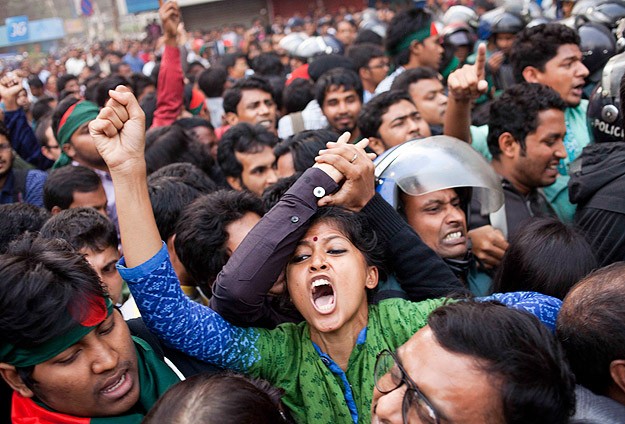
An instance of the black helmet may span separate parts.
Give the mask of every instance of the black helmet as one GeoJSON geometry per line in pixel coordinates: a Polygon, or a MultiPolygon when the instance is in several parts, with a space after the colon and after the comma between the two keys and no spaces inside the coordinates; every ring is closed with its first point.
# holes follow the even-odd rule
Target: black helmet
{"type": "Polygon", "coordinates": [[[444,27],[442,33],[444,44],[456,47],[464,46],[468,45],[472,47],[476,41],[476,36],[473,30],[468,24],[461,22],[455,22],[444,27]]]}
{"type": "Polygon", "coordinates": [[[604,67],[601,80],[597,85],[590,98],[587,113],[588,126],[591,131],[591,135],[595,142],[608,142],[623,141],[624,137],[624,130],[619,93],[621,80],[625,71],[625,53],[621,53],[611,58],[604,67]]]}
{"type": "Polygon", "coordinates": [[[616,54],[616,39],[607,27],[603,25],[591,22],[586,22],[577,28],[580,38],[580,46],[583,56],[583,64],[589,69],[589,75],[588,79],[593,82],[598,82],[601,78],[601,71],[610,58],[616,54]]]}
{"type": "Polygon", "coordinates": [[[508,33],[515,34],[521,31],[525,27],[526,23],[522,16],[517,14],[506,11],[494,20],[491,26],[491,34],[508,33]]]}
{"type": "Polygon", "coordinates": [[[599,23],[604,25],[611,29],[616,28],[619,20],[625,17],[625,1],[621,0],[604,0],[593,5],[589,5],[575,13],[579,16],[582,16],[589,20],[589,21],[599,23]]]}

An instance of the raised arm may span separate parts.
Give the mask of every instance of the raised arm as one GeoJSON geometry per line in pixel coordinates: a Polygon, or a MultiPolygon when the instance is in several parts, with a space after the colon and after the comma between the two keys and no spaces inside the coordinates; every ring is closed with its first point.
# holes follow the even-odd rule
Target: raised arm
{"type": "Polygon", "coordinates": [[[445,115],[444,130],[444,134],[455,137],[466,142],[471,142],[470,130],[471,120],[471,110],[473,101],[486,92],[488,88],[488,84],[485,78],[486,46],[482,43],[478,48],[476,63],[473,65],[465,65],[461,68],[453,72],[448,78],[448,89],[449,93],[447,110],[445,115]]]}

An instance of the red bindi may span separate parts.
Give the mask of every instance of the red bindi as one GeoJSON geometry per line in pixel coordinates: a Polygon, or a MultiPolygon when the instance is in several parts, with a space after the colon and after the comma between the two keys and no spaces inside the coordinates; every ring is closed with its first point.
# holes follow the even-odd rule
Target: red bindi
{"type": "Polygon", "coordinates": [[[313,236],[313,240],[315,243],[318,239],[319,238],[315,236],[314,238],[313,236]]]}

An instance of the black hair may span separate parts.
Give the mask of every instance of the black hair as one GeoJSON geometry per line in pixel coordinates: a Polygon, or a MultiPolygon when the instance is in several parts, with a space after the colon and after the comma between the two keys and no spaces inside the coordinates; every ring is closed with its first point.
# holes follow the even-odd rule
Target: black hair
{"type": "Polygon", "coordinates": [[[353,45],[357,45],[365,43],[369,43],[378,46],[383,47],[384,43],[383,37],[373,31],[369,29],[360,30],[355,40],[354,41],[353,45]]]}
{"type": "Polygon", "coordinates": [[[310,226],[320,223],[334,224],[363,255],[368,266],[374,266],[378,268],[380,275],[384,275],[385,266],[384,263],[384,251],[377,235],[372,228],[365,215],[356,213],[340,207],[331,206],[319,207],[316,212],[310,219],[310,226]]]}
{"type": "Polygon", "coordinates": [[[500,390],[504,422],[508,424],[550,424],[567,423],[575,406],[574,379],[565,358],[563,349],[554,336],[536,317],[527,312],[510,308],[500,304],[487,302],[462,301],[452,304],[447,304],[433,311],[428,318],[428,324],[438,344],[447,351],[473,358],[475,366],[488,374],[500,390]]]}
{"type": "Polygon", "coordinates": [[[40,231],[41,236],[47,238],[60,238],[65,240],[76,250],[89,249],[100,252],[110,247],[118,249],[119,241],[114,224],[106,217],[92,208],[87,208],[81,207],[64,210],[50,218],[43,226],[40,231]]]}
{"type": "Polygon", "coordinates": [[[174,243],[176,254],[189,274],[207,295],[211,293],[210,287],[216,277],[228,260],[230,255],[227,250],[226,245],[228,238],[226,228],[230,223],[242,218],[248,211],[262,216],[264,212],[261,200],[252,194],[244,191],[221,190],[210,194],[199,197],[187,207],[181,213],[175,229],[176,237],[174,243]]]}
{"type": "Polygon", "coordinates": [[[47,129],[51,127],[52,117],[53,111],[51,110],[40,118],[37,123],[35,130],[35,136],[38,142],[41,147],[46,147],[50,144],[48,138],[45,133],[46,133],[47,129]]]}
{"type": "Polygon", "coordinates": [[[37,75],[31,74],[27,79],[29,87],[42,88],[43,88],[43,83],[41,80],[37,75]]]}
{"type": "Polygon", "coordinates": [[[276,205],[281,198],[290,188],[297,180],[301,175],[300,171],[288,177],[278,179],[277,182],[264,189],[261,197],[264,209],[268,211],[276,205]]]}
{"type": "Polygon", "coordinates": [[[535,132],[539,124],[538,120],[540,112],[552,109],[564,111],[566,104],[559,94],[552,89],[541,84],[524,82],[513,86],[508,89],[496,100],[491,104],[489,115],[489,130],[487,138],[488,147],[493,159],[498,159],[501,153],[499,145],[499,137],[504,133],[509,132],[519,144],[523,153],[527,150],[525,140],[528,134],[535,132]]]}
{"type": "Polygon", "coordinates": [[[204,71],[199,75],[198,82],[199,87],[208,98],[218,98],[223,96],[228,76],[226,69],[220,66],[215,66],[204,71]]]}
{"type": "Polygon", "coordinates": [[[213,125],[206,119],[194,116],[195,117],[184,118],[176,120],[173,125],[179,126],[185,130],[190,130],[197,127],[205,127],[214,130],[213,125]]]}
{"type": "Polygon", "coordinates": [[[239,80],[230,88],[225,91],[223,95],[223,107],[225,113],[237,113],[237,107],[242,97],[242,91],[257,89],[269,93],[273,97],[273,91],[271,85],[266,78],[255,76],[250,76],[250,77],[239,80]]]}
{"type": "Polygon", "coordinates": [[[558,50],[561,45],[569,44],[580,45],[580,38],[577,31],[559,23],[548,23],[531,27],[527,27],[518,33],[516,36],[510,52],[510,60],[513,70],[515,81],[520,82],[525,81],[522,74],[525,67],[532,66],[543,72],[545,71],[545,64],[557,55],[558,50]]]}
{"type": "Polygon", "coordinates": [[[308,103],[314,99],[314,83],[307,79],[301,78],[297,78],[290,83],[284,90],[282,96],[282,103],[285,109],[286,114],[302,111],[308,104],[308,103]]]}
{"type": "Polygon", "coordinates": [[[553,218],[536,218],[531,220],[514,234],[499,266],[493,281],[494,292],[534,291],[558,298],[563,299],[573,285],[593,270],[597,268],[598,264],[591,247],[582,234],[571,227],[553,218]]]}
{"type": "Polygon", "coordinates": [[[10,143],[11,139],[10,134],[4,122],[2,121],[0,121],[0,136],[4,136],[10,143]]]}
{"type": "Polygon", "coordinates": [[[82,319],[74,321],[66,311],[78,311],[77,318],[86,316],[90,304],[89,299],[106,297],[106,291],[97,274],[81,254],[77,253],[66,241],[59,239],[45,239],[31,234],[13,242],[5,254],[0,255],[0,333],[0,338],[5,342],[24,348],[31,348],[63,336],[82,319]]]}
{"type": "Polygon", "coordinates": [[[187,162],[194,164],[208,175],[212,175],[214,171],[214,160],[206,147],[197,141],[181,127],[177,125],[153,128],[147,131],[146,136],[146,142],[145,157],[148,173],[151,173],[166,165],[174,163],[187,162]]]}
{"type": "Polygon", "coordinates": [[[273,52],[268,52],[266,53],[262,53],[253,59],[251,61],[251,67],[257,75],[266,77],[273,76],[284,77],[284,66],[281,61],[279,56],[273,52]]]}
{"type": "Polygon", "coordinates": [[[150,129],[153,123],[154,113],[156,109],[156,92],[153,92],[146,95],[139,103],[141,108],[144,112],[146,116],[146,129],[150,129]]]}
{"type": "Polygon", "coordinates": [[[593,272],[573,287],[565,299],[558,315],[556,326],[556,334],[563,346],[578,383],[597,394],[606,396],[610,387],[614,384],[610,370],[611,361],[625,358],[625,309],[623,305],[625,289],[625,263],[617,262],[593,272]]]}
{"type": "Polygon", "coordinates": [[[219,165],[225,176],[239,178],[243,170],[242,166],[236,158],[235,153],[258,153],[265,147],[273,148],[278,141],[278,138],[261,125],[254,126],[247,123],[240,123],[233,126],[225,132],[218,146],[217,158],[219,165]]]}
{"type": "Polygon", "coordinates": [[[362,137],[380,137],[379,133],[379,129],[382,123],[382,118],[388,111],[391,106],[405,100],[413,104],[413,100],[407,92],[408,91],[392,90],[380,94],[371,99],[368,103],[363,106],[358,118],[358,127],[361,133],[362,137]]]}
{"type": "Polygon", "coordinates": [[[227,69],[235,66],[237,60],[240,59],[246,59],[247,61],[245,54],[244,54],[240,52],[236,52],[234,53],[228,53],[222,56],[220,62],[220,63],[223,67],[227,69]]]}
{"type": "Polygon", "coordinates": [[[84,95],[85,99],[95,103],[97,102],[98,90],[98,86],[101,80],[103,79],[98,76],[88,78],[84,83],[85,87],[84,95]]]}
{"type": "Polygon", "coordinates": [[[411,85],[421,80],[425,80],[434,79],[440,81],[440,74],[435,70],[429,67],[418,67],[411,69],[407,70],[399,75],[392,83],[391,90],[400,90],[408,92],[411,85]]]}
{"type": "Polygon", "coordinates": [[[230,372],[217,374],[202,374],[193,376],[172,386],[156,403],[143,420],[144,424],[164,423],[189,424],[201,422],[205,424],[277,424],[292,422],[285,416],[285,409],[281,403],[282,390],[272,387],[266,380],[250,379],[244,376],[230,372]]]}
{"type": "Polygon", "coordinates": [[[59,102],[54,110],[52,117],[52,127],[54,135],[58,140],[58,131],[60,122],[63,116],[68,109],[72,106],[80,101],[80,100],[72,96],[69,96],[59,102]]]}
{"type": "Polygon", "coordinates": [[[363,88],[362,83],[357,73],[351,70],[339,68],[335,68],[325,73],[319,78],[315,84],[315,97],[320,106],[322,107],[326,96],[329,91],[333,91],[342,88],[344,91],[355,90],[361,102],[363,98],[363,88]]]}
{"type": "Polygon", "coordinates": [[[424,28],[429,28],[432,21],[432,17],[430,13],[424,9],[417,8],[414,8],[398,13],[391,21],[388,26],[385,42],[385,47],[386,51],[390,56],[397,67],[407,64],[410,58],[410,49],[406,48],[398,52],[396,51],[401,43],[412,34],[424,28]]]}
{"type": "Polygon", "coordinates": [[[103,185],[100,178],[92,169],[82,166],[67,166],[53,170],[50,173],[44,185],[43,192],[43,199],[45,208],[50,211],[56,206],[63,210],[68,209],[73,202],[75,192],[87,193],[95,191],[103,185]]]}
{"type": "Polygon", "coordinates": [[[151,173],[148,177],[148,184],[154,179],[165,177],[174,177],[179,179],[186,184],[191,186],[198,190],[203,194],[207,194],[216,190],[217,189],[217,185],[206,173],[196,166],[191,163],[185,162],[179,162],[166,165],[151,173]]]}
{"type": "Polygon", "coordinates": [[[48,211],[44,209],[31,204],[23,203],[0,204],[0,222],[3,222],[0,226],[0,253],[4,253],[11,242],[23,234],[27,232],[31,233],[39,231],[45,222],[49,219],[50,215],[48,211]]]}
{"type": "Polygon", "coordinates": [[[168,176],[164,176],[156,178],[151,178],[148,182],[148,190],[154,215],[161,239],[167,241],[175,232],[175,227],[180,214],[182,210],[202,194],[200,190],[184,182],[181,178],[168,176]]]}
{"type": "Polygon", "coordinates": [[[139,73],[136,73],[131,76],[130,80],[133,93],[134,93],[135,97],[139,98],[144,93],[145,89],[151,86],[156,86],[155,82],[149,77],[139,73]]]}
{"type": "Polygon", "coordinates": [[[356,69],[359,70],[362,68],[366,68],[371,60],[372,59],[385,56],[384,51],[381,46],[369,43],[360,43],[362,44],[353,45],[347,49],[346,56],[352,60],[356,69]]]}
{"type": "Polygon", "coordinates": [[[56,100],[53,97],[47,96],[43,97],[34,103],[31,108],[31,114],[35,123],[39,122],[43,116],[47,115],[47,114],[52,112],[53,108],[50,104],[56,100]]]}
{"type": "Polygon", "coordinates": [[[326,142],[335,141],[337,137],[335,133],[329,130],[306,130],[298,133],[286,140],[278,144],[274,148],[274,154],[277,159],[285,154],[292,153],[294,167],[296,172],[303,172],[315,164],[315,157],[319,155],[319,150],[326,148],[326,142]]]}
{"type": "Polygon", "coordinates": [[[103,79],[98,83],[96,93],[96,98],[95,102],[100,108],[104,107],[105,103],[109,98],[108,90],[114,90],[118,85],[122,85],[127,87],[132,88],[132,83],[120,75],[112,75],[103,79]]]}
{"type": "Polygon", "coordinates": [[[60,93],[64,91],[65,91],[65,87],[67,83],[73,80],[79,81],[76,75],[70,74],[66,74],[58,77],[57,80],[56,84],[57,92],[60,93]]]}

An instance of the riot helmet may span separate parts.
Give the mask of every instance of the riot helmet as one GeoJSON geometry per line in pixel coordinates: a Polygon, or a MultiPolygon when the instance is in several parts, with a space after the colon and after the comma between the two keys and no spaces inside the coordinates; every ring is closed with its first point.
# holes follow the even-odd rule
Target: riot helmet
{"type": "Polygon", "coordinates": [[[478,26],[478,22],[479,18],[476,12],[472,9],[466,6],[460,5],[454,5],[447,10],[443,16],[442,21],[443,25],[446,27],[452,24],[459,23],[457,22],[463,23],[469,26],[475,30],[478,26]]]}
{"type": "Polygon", "coordinates": [[[621,81],[625,72],[625,53],[620,53],[609,60],[603,69],[601,81],[597,85],[590,98],[587,113],[588,126],[590,130],[594,142],[615,142],[624,140],[624,132],[623,115],[621,111],[620,98],[620,89],[621,81]]]}

